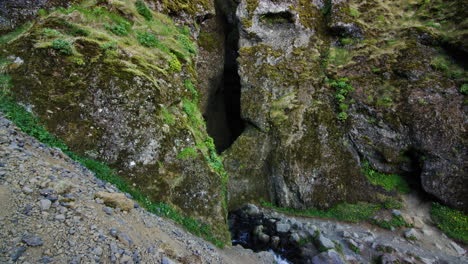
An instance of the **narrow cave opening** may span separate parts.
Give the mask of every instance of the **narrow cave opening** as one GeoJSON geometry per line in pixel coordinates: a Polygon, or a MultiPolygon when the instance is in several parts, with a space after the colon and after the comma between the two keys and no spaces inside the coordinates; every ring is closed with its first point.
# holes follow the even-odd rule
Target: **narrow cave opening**
{"type": "Polygon", "coordinates": [[[217,87],[216,92],[210,95],[208,107],[204,117],[207,124],[208,133],[214,140],[217,152],[220,153],[229,148],[232,144],[241,134],[245,127],[244,121],[241,117],[241,81],[238,72],[238,62],[237,62],[239,46],[239,38],[238,21],[235,15],[235,9],[222,12],[227,8],[218,8],[218,12],[222,18],[225,35],[225,40],[224,69],[220,87],[217,87]],[[228,14],[225,12],[232,12],[228,14]]]}
{"type": "Polygon", "coordinates": [[[403,171],[402,175],[405,179],[409,186],[412,192],[419,200],[424,201],[431,201],[440,202],[439,199],[425,191],[422,184],[422,180],[421,176],[423,171],[423,164],[424,154],[412,146],[402,153],[402,157],[403,157],[408,161],[402,166],[403,171]]]}

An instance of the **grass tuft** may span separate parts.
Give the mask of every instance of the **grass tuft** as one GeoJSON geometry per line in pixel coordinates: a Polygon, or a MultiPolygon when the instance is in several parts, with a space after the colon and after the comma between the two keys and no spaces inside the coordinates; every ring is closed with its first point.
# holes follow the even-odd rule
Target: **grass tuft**
{"type": "Polygon", "coordinates": [[[468,243],[468,216],[461,211],[455,210],[437,203],[433,203],[430,213],[432,219],[442,231],[452,238],[462,241],[464,243],[468,243]]]}
{"type": "Polygon", "coordinates": [[[65,55],[71,55],[73,52],[73,46],[69,41],[62,39],[55,39],[52,43],[52,48],[56,50],[65,55]]]}
{"type": "Polygon", "coordinates": [[[135,4],[137,11],[140,15],[144,17],[147,21],[151,21],[153,18],[153,16],[151,12],[143,1],[139,0],[137,0],[135,4]]]}
{"type": "Polygon", "coordinates": [[[382,186],[385,190],[390,191],[396,190],[397,191],[404,194],[410,192],[410,188],[407,182],[403,178],[402,176],[395,174],[386,174],[380,173],[372,169],[368,161],[363,163],[363,172],[369,181],[373,185],[377,185],[382,186]]]}

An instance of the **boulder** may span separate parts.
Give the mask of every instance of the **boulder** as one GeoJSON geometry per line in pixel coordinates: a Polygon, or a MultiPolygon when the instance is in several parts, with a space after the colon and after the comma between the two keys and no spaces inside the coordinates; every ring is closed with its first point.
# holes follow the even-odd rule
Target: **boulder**
{"type": "Polygon", "coordinates": [[[102,199],[107,206],[115,208],[119,208],[125,211],[130,211],[134,206],[134,201],[128,198],[122,193],[99,192],[93,196],[96,198],[102,199]]]}
{"type": "Polygon", "coordinates": [[[312,258],[312,264],[344,264],[346,263],[343,259],[339,253],[334,250],[329,250],[319,254],[312,258]]]}

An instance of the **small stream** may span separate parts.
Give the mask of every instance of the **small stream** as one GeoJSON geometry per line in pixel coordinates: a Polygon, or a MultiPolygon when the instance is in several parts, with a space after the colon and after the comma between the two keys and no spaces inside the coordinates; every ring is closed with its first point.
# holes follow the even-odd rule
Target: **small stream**
{"type": "Polygon", "coordinates": [[[268,251],[274,254],[276,262],[282,264],[303,263],[300,252],[301,251],[300,246],[298,243],[291,241],[290,236],[287,232],[279,233],[276,230],[276,224],[270,219],[264,218],[262,213],[249,213],[245,210],[237,210],[229,214],[229,224],[232,237],[232,241],[233,245],[240,245],[245,248],[251,249],[256,252],[264,251],[268,251]]]}

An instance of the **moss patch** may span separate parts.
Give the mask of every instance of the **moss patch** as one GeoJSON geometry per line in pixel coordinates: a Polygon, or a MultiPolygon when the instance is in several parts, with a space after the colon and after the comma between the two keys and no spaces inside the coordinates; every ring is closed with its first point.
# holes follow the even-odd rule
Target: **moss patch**
{"type": "Polygon", "coordinates": [[[441,205],[437,203],[433,203],[430,213],[432,219],[442,231],[452,238],[459,240],[465,243],[468,243],[468,215],[467,215],[460,211],[441,205]]]}
{"type": "Polygon", "coordinates": [[[408,183],[400,175],[394,174],[386,174],[380,173],[372,169],[369,163],[366,161],[363,165],[363,172],[366,176],[370,183],[374,185],[382,186],[385,190],[390,191],[396,190],[400,193],[409,193],[410,189],[408,183]]]}

